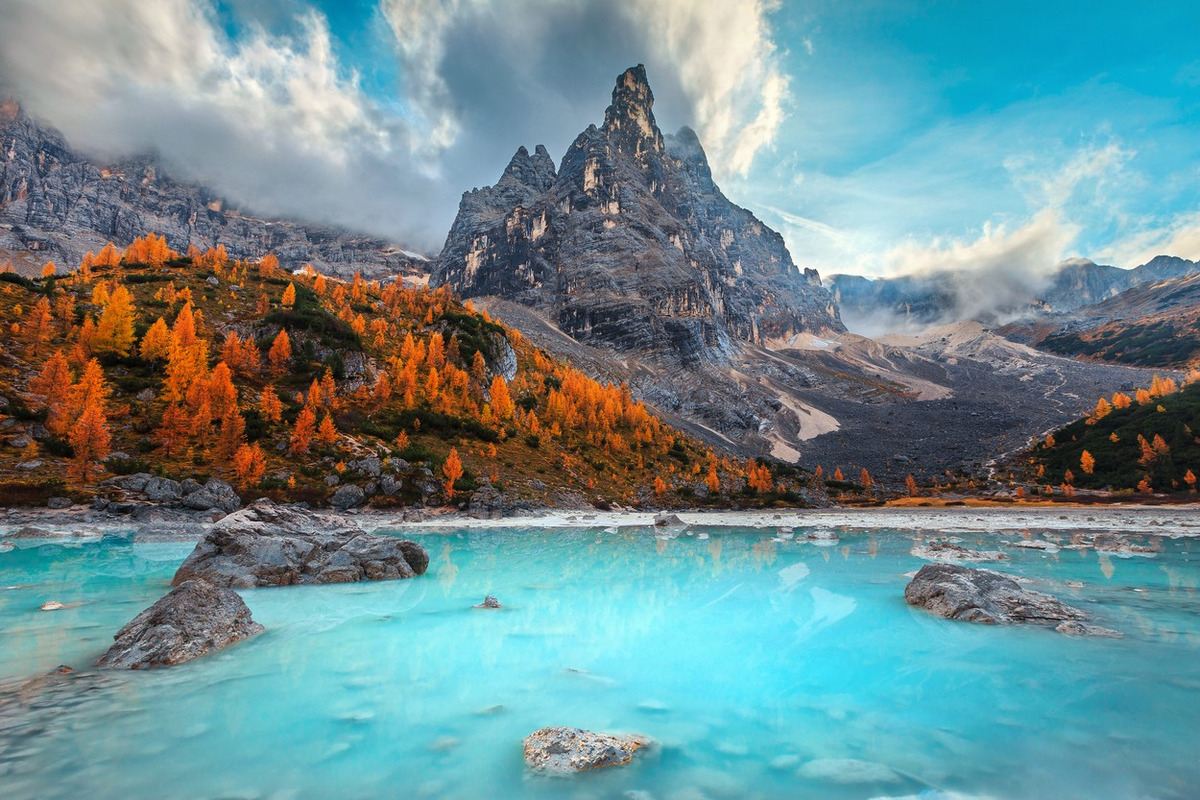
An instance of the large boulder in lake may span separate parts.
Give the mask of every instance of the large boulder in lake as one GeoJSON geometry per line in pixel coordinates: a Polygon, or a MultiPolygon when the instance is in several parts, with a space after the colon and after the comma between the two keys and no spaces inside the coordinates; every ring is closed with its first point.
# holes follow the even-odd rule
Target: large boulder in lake
{"type": "Polygon", "coordinates": [[[604,767],[623,765],[631,761],[636,751],[650,744],[651,738],[641,735],[613,735],[557,726],[540,729],[527,736],[524,741],[524,756],[527,766],[538,771],[564,774],[604,767]]]}
{"type": "Polygon", "coordinates": [[[184,582],[137,616],[115,635],[115,643],[98,661],[98,666],[119,669],[141,669],[177,665],[221,649],[262,632],[265,628],[252,619],[251,613],[237,592],[197,579],[184,582]]]}
{"type": "Polygon", "coordinates": [[[193,578],[202,578],[220,586],[244,588],[304,584],[319,584],[408,578],[425,573],[429,560],[427,552],[418,543],[389,536],[367,533],[343,519],[274,504],[268,500],[259,500],[244,509],[228,515],[213,526],[177,571],[173,581],[176,586],[193,578]]]}
{"type": "Polygon", "coordinates": [[[1084,624],[1087,617],[1084,612],[1046,594],[1022,588],[1012,577],[995,571],[971,568],[955,564],[936,563],[923,566],[905,589],[905,599],[909,604],[924,608],[945,618],[987,624],[1027,623],[1057,626],[1061,632],[1076,635],[1120,635],[1113,631],[1084,624]]]}

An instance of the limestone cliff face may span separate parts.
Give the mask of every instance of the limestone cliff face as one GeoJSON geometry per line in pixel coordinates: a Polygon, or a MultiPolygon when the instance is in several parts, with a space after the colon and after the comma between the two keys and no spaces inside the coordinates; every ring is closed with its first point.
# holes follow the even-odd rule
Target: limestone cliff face
{"type": "Polygon", "coordinates": [[[434,284],[449,284],[465,297],[498,296],[540,309],[562,330],[580,341],[650,358],[657,363],[697,366],[735,361],[744,344],[778,344],[799,333],[835,334],[844,330],[832,299],[815,272],[796,268],[780,235],[720,193],[696,134],[686,126],[673,136],[663,136],[654,120],[652,93],[640,64],[619,76],[602,127],[589,126],[571,145],[557,170],[545,148],[519,149],[496,185],[466,193],[431,279],[434,284]]]}
{"type": "Polygon", "coordinates": [[[85,251],[97,250],[110,240],[121,246],[150,231],[165,235],[171,247],[184,252],[191,243],[202,249],[223,244],[230,256],[256,258],[273,251],[286,268],[296,268],[308,262],[328,273],[349,278],[358,269],[368,278],[389,278],[399,273],[424,279],[425,264],[389,242],[336,229],[287,221],[260,219],[226,208],[222,199],[207,189],[172,179],[150,160],[134,160],[114,165],[101,165],[74,152],[57,132],[34,121],[14,101],[0,103],[0,260],[7,250],[21,268],[21,256],[25,253],[29,268],[39,268],[47,259],[66,266],[76,266],[85,251]]]}

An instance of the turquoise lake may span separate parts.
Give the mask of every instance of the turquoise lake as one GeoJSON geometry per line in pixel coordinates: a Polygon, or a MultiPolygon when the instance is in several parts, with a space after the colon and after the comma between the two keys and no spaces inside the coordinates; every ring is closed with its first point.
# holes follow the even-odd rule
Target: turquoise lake
{"type": "MultiPolygon", "coordinates": [[[[1078,639],[1037,628],[983,626],[942,620],[904,603],[905,576],[927,563],[910,555],[912,533],[887,529],[843,531],[832,547],[778,539],[775,529],[697,528],[669,539],[642,528],[477,530],[413,535],[432,555],[428,574],[412,581],[246,590],[241,595],[268,632],[213,656],[168,670],[83,676],[57,691],[0,703],[0,798],[611,798],[683,800],[710,798],[1195,798],[1200,796],[1200,546],[1195,539],[1162,539],[1151,557],[1115,558],[1087,549],[1052,553],[1003,547],[1012,560],[987,566],[1033,579],[1030,585],[1084,609],[1101,625],[1126,632],[1125,639],[1078,639]],[[527,775],[522,762],[522,737],[548,724],[648,734],[659,744],[629,766],[561,778],[527,775]],[[497,595],[504,609],[472,609],[487,594],[497,595]]],[[[0,554],[0,681],[9,685],[64,664],[86,671],[122,625],[162,595],[192,544],[142,544],[111,538],[78,545],[27,544],[0,554]],[[38,607],[51,599],[69,607],[52,613],[38,607]]],[[[965,536],[967,546],[996,549],[997,536],[965,536]]]]}

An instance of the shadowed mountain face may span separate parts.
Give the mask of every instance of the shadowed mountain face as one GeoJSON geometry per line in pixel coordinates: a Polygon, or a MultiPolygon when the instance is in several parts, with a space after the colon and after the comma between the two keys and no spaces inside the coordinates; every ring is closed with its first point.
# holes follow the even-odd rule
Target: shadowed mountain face
{"type": "Polygon", "coordinates": [[[639,357],[665,367],[736,363],[746,345],[775,345],[803,332],[836,335],[844,330],[832,299],[814,271],[796,268],[780,235],[725,197],[714,183],[701,143],[688,127],[664,137],[653,118],[653,95],[640,65],[619,76],[602,127],[589,126],[570,147],[557,170],[544,148],[518,150],[497,185],[467,193],[431,277],[434,284],[450,284],[465,297],[498,296],[538,309],[548,322],[577,340],[639,357]]]}
{"type": "Polygon", "coordinates": [[[73,151],[58,132],[36,123],[13,101],[0,102],[0,261],[10,257],[19,271],[38,272],[49,259],[66,268],[76,267],[86,250],[97,251],[110,240],[121,247],[150,231],[163,234],[172,248],[184,253],[191,244],[202,250],[222,244],[232,258],[256,258],[273,251],[285,268],[294,269],[310,263],[323,272],[349,278],[358,270],[366,277],[388,279],[400,274],[424,280],[424,262],[388,242],[338,229],[283,220],[263,220],[226,208],[220,196],[202,187],[173,180],[148,158],[117,164],[99,164],[73,151]]]}

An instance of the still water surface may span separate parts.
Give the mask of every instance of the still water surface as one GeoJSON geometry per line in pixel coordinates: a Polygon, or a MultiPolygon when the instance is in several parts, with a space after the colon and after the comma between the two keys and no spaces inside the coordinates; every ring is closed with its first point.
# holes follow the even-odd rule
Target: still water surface
{"type": "MultiPolygon", "coordinates": [[[[910,555],[913,533],[901,530],[842,531],[832,547],[781,539],[774,529],[711,528],[659,539],[649,529],[497,530],[416,535],[432,554],[428,575],[411,581],[248,590],[241,594],[268,633],[211,657],[169,670],[79,678],[67,689],[26,696],[0,713],[0,798],[654,798],[664,800],[715,798],[1194,798],[1200,795],[1200,561],[1195,540],[1163,540],[1153,557],[1114,558],[1088,549],[1049,553],[1005,547],[1012,559],[998,566],[1088,611],[1099,624],[1127,632],[1123,640],[1069,638],[1044,629],[988,627],[945,621],[904,604],[905,576],[925,563],[910,555]],[[628,767],[555,780],[524,773],[520,740],[547,724],[650,734],[660,745],[628,767]],[[487,593],[499,597],[503,610],[472,609],[487,593]]],[[[27,545],[0,555],[0,682],[41,674],[62,663],[84,669],[104,651],[117,629],[164,593],[191,544],[140,544],[110,539],[82,545],[27,545]],[[79,605],[52,613],[37,610],[47,600],[79,605]]],[[[964,544],[995,550],[1000,539],[977,534],[964,544]]]]}

